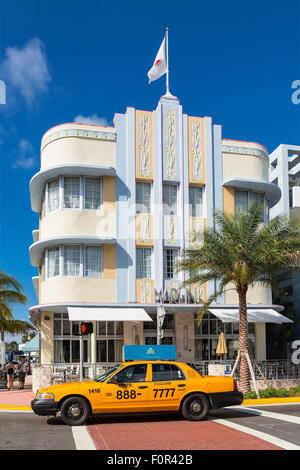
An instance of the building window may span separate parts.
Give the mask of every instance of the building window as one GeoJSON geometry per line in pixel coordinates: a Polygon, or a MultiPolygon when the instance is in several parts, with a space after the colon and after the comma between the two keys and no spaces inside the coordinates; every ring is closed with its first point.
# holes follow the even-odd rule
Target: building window
{"type": "Polygon", "coordinates": [[[85,252],[84,275],[87,277],[100,277],[101,275],[101,247],[97,246],[86,246],[85,248],[85,252]]]}
{"type": "Polygon", "coordinates": [[[100,208],[101,198],[101,183],[100,178],[87,178],[86,176],[85,180],[84,201],[84,208],[87,209],[92,209],[96,210],[100,208]]]}
{"type": "Polygon", "coordinates": [[[152,277],[152,249],[150,248],[137,248],[136,251],[136,278],[139,279],[151,279],[152,277]]]}
{"type": "Polygon", "coordinates": [[[80,245],[68,245],[64,246],[64,256],[63,254],[64,261],[63,266],[64,264],[63,273],[64,271],[64,276],[71,276],[75,277],[80,276],[81,257],[80,254],[80,245]]]}
{"type": "MultiPolygon", "coordinates": [[[[54,363],[79,363],[80,359],[80,348],[78,335],[80,322],[70,322],[66,313],[55,313],[53,323],[54,363]]],[[[123,336],[123,322],[96,322],[97,348],[97,362],[122,362],[123,336]]],[[[91,362],[90,345],[89,338],[84,338],[83,362],[91,362]]]]}
{"type": "MultiPolygon", "coordinates": [[[[235,359],[238,347],[239,329],[239,323],[224,323],[213,315],[209,313],[204,315],[200,324],[198,324],[198,314],[194,314],[195,324],[195,360],[215,360],[220,357],[215,354],[220,333],[223,331],[225,334],[228,353],[225,359],[235,359]]],[[[255,323],[248,323],[248,332],[249,342],[255,342],[255,323]]]]}
{"type": "Polygon", "coordinates": [[[64,208],[67,208],[76,209],[80,208],[80,178],[78,177],[64,177],[64,208]]]}
{"type": "Polygon", "coordinates": [[[43,205],[43,215],[62,208],[67,209],[91,209],[96,210],[100,208],[101,204],[101,177],[87,177],[79,176],[67,177],[60,177],[48,182],[45,187],[43,205]]]}
{"type": "MultiPolygon", "coordinates": [[[[150,336],[151,337],[145,337],[145,345],[156,345],[157,343],[157,338],[153,336],[154,337],[150,336]]],[[[167,337],[162,338],[161,343],[163,345],[172,345],[173,343],[173,337],[169,336],[167,337]]]]}
{"type": "Polygon", "coordinates": [[[48,268],[47,277],[50,278],[54,277],[59,276],[60,258],[60,251],[59,247],[54,247],[56,248],[49,248],[48,251],[48,268]]]}
{"type": "Polygon", "coordinates": [[[151,212],[151,183],[136,183],[136,213],[139,214],[150,214],[151,212]]]}
{"type": "Polygon", "coordinates": [[[201,187],[192,187],[192,185],[189,189],[189,195],[190,215],[192,217],[203,217],[203,188],[201,187]]]}
{"type": "Polygon", "coordinates": [[[239,212],[242,213],[246,213],[248,210],[248,192],[246,191],[239,191],[235,190],[234,195],[234,202],[235,214],[236,216],[239,212]]]}
{"type": "Polygon", "coordinates": [[[58,178],[54,180],[53,180],[48,183],[48,195],[47,208],[48,212],[52,212],[59,209],[59,190],[60,192],[59,178],[58,178]]]}
{"type": "Polygon", "coordinates": [[[184,346],[184,350],[188,350],[188,326],[186,325],[185,324],[183,332],[184,346]]]}
{"type": "Polygon", "coordinates": [[[163,187],[163,211],[164,215],[177,215],[177,185],[171,184],[164,184],[163,187]]]}
{"type": "Polygon", "coordinates": [[[234,203],[235,217],[239,213],[243,214],[247,212],[252,202],[256,202],[261,206],[263,206],[262,222],[268,222],[269,218],[269,202],[267,198],[264,193],[257,192],[253,191],[235,190],[234,193],[234,203]]]}
{"type": "Polygon", "coordinates": [[[175,270],[175,267],[178,256],[179,250],[177,249],[164,249],[163,256],[164,254],[164,264],[163,269],[164,275],[164,279],[177,279],[177,274],[175,270]]]}
{"type": "Polygon", "coordinates": [[[68,245],[61,245],[63,246],[46,249],[43,258],[43,273],[45,273],[43,280],[56,276],[77,277],[102,277],[102,246],[68,245]]]}

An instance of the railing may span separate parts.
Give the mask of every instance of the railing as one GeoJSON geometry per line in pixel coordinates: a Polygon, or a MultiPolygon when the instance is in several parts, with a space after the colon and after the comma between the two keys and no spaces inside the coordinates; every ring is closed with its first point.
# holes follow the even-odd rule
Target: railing
{"type": "MultiPolygon", "coordinates": [[[[33,388],[34,390],[54,384],[78,381],[80,378],[80,367],[78,363],[74,364],[57,363],[55,364],[42,364],[44,365],[34,364],[32,368],[33,376],[33,388]]],[[[117,364],[115,363],[98,363],[94,368],[94,365],[90,363],[83,363],[83,379],[92,379],[100,375],[105,371],[117,364]]]]}
{"type": "MultiPolygon", "coordinates": [[[[293,364],[290,360],[266,360],[262,361],[252,361],[252,366],[257,380],[261,379],[270,380],[300,379],[300,365],[293,364]]],[[[196,361],[193,363],[189,363],[202,375],[208,375],[208,364],[223,364],[230,365],[232,370],[235,360],[225,360],[223,361],[196,361]]],[[[235,377],[238,378],[239,376],[239,368],[238,366],[235,372],[235,377]]]]}

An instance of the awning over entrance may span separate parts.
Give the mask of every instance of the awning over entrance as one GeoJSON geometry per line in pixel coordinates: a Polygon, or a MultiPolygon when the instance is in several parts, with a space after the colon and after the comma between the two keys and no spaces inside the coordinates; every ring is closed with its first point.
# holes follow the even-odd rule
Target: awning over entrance
{"type": "MultiPolygon", "coordinates": [[[[286,317],[282,315],[273,309],[247,309],[247,316],[248,322],[255,323],[293,323],[293,321],[286,317]]],[[[209,308],[208,310],[214,315],[218,318],[224,323],[239,322],[239,313],[238,309],[217,309],[209,308]]]]}
{"type": "Polygon", "coordinates": [[[132,321],[136,322],[143,321],[149,322],[153,320],[146,312],[143,308],[117,308],[75,307],[68,307],[68,313],[70,321],[132,321]]]}

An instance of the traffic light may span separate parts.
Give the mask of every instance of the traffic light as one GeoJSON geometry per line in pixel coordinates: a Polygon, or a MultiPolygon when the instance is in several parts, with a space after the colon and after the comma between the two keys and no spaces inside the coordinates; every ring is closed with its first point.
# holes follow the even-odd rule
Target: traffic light
{"type": "Polygon", "coordinates": [[[92,334],[93,332],[93,323],[81,323],[80,333],[81,335],[85,335],[92,334]]]}

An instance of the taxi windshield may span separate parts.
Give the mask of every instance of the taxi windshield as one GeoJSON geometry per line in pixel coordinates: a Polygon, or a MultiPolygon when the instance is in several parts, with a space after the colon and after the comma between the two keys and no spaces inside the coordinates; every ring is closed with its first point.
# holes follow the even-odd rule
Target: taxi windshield
{"type": "Polygon", "coordinates": [[[103,382],[111,375],[123,366],[123,364],[120,364],[113,367],[106,371],[98,377],[94,379],[95,381],[99,382],[103,382]]]}

